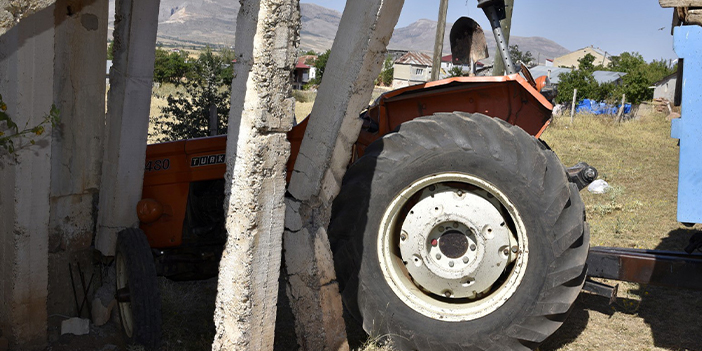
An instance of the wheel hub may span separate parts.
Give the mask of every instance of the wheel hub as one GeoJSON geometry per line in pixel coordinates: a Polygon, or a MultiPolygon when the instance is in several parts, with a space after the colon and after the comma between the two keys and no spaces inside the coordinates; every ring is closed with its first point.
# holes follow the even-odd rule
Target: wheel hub
{"type": "Polygon", "coordinates": [[[400,246],[401,255],[409,273],[416,284],[436,295],[449,298],[477,298],[490,289],[504,271],[511,258],[510,244],[513,235],[506,225],[500,212],[486,195],[461,190],[442,185],[437,185],[424,190],[420,199],[410,210],[401,227],[400,246]]]}
{"type": "Polygon", "coordinates": [[[460,258],[466,254],[469,247],[469,241],[465,233],[455,230],[450,230],[441,236],[438,242],[439,247],[441,252],[446,257],[455,259],[460,258]]]}

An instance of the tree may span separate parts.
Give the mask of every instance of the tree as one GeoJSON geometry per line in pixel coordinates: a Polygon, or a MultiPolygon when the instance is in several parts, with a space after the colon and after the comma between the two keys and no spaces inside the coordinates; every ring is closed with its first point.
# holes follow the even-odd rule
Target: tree
{"type": "Polygon", "coordinates": [[[465,74],[462,69],[461,66],[454,66],[453,68],[449,70],[448,75],[449,73],[449,77],[461,77],[465,76],[465,74]]]}
{"type": "Polygon", "coordinates": [[[579,65],[579,69],[591,72],[595,72],[595,67],[594,62],[596,58],[591,54],[589,53],[583,57],[579,59],[578,58],[579,65]]]}
{"type": "Polygon", "coordinates": [[[383,85],[388,86],[392,85],[392,83],[394,76],[394,64],[392,56],[388,55],[384,61],[383,68],[377,80],[376,81],[376,85],[383,85]]]}
{"type": "Polygon", "coordinates": [[[162,118],[155,122],[157,132],[164,135],[159,141],[168,141],[208,136],[210,128],[209,121],[211,107],[217,110],[217,134],[226,134],[230,105],[230,89],[232,78],[232,69],[231,64],[226,62],[222,56],[214,54],[211,49],[207,48],[192,65],[184,85],[185,93],[179,92],[166,98],[169,104],[161,109],[162,118]]]}
{"type": "Polygon", "coordinates": [[[510,56],[514,64],[521,62],[528,66],[532,63],[533,57],[530,51],[523,52],[519,50],[518,45],[510,45],[509,50],[510,56]]]}
{"type": "Polygon", "coordinates": [[[187,54],[183,52],[171,52],[158,48],[155,53],[154,74],[154,81],[161,83],[173,83],[177,85],[190,69],[190,65],[186,62],[187,54]]]}
{"type": "Polygon", "coordinates": [[[574,69],[573,71],[561,74],[559,78],[560,82],[558,86],[558,93],[555,99],[557,103],[563,103],[571,101],[574,89],[578,89],[578,94],[579,100],[586,98],[594,97],[597,93],[598,89],[598,84],[595,80],[592,71],[574,69]]]}
{"type": "Polygon", "coordinates": [[[107,48],[107,60],[113,60],[114,58],[114,52],[113,54],[114,48],[113,41],[110,41],[107,48]]]}
{"type": "Polygon", "coordinates": [[[614,71],[627,73],[622,78],[622,84],[615,89],[614,94],[618,96],[626,94],[627,100],[635,104],[648,100],[653,99],[653,90],[649,88],[653,84],[666,76],[671,74],[677,70],[677,67],[669,67],[665,61],[657,61],[655,60],[650,63],[646,63],[642,56],[638,53],[631,53],[625,52],[618,56],[611,57],[611,61],[608,69],[614,71]]]}
{"type": "Polygon", "coordinates": [[[316,75],[314,79],[310,80],[309,84],[314,85],[318,85],[321,83],[330,53],[331,50],[327,50],[326,52],[318,56],[316,60],[314,61],[313,66],[316,70],[316,75]]]}

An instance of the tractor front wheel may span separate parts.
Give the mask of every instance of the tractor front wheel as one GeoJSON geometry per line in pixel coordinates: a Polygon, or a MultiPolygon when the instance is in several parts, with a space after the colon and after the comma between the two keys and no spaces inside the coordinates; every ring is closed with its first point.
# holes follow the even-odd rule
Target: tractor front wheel
{"type": "Polygon", "coordinates": [[[153,256],[145,234],[139,229],[130,228],[122,231],[118,234],[118,238],[115,259],[117,299],[123,331],[130,342],[141,344],[149,349],[158,349],[160,344],[162,327],[161,308],[161,302],[153,256]]]}
{"type": "Polygon", "coordinates": [[[372,336],[388,336],[399,350],[445,349],[450,350],[527,349],[536,347],[562,324],[585,280],[589,233],[584,218],[584,207],[576,187],[567,181],[565,169],[552,151],[518,127],[480,114],[444,113],[404,123],[397,132],[387,135],[370,146],[365,155],[348,170],[340,194],[334,204],[329,234],[335,256],[335,264],[346,306],[372,336]]]}

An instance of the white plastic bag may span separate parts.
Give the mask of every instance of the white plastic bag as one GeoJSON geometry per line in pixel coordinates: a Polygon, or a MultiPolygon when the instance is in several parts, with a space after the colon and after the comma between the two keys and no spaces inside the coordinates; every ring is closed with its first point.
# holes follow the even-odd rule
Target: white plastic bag
{"type": "Polygon", "coordinates": [[[588,186],[588,191],[595,194],[603,194],[607,192],[611,187],[605,180],[601,179],[598,179],[594,181],[588,186]]]}

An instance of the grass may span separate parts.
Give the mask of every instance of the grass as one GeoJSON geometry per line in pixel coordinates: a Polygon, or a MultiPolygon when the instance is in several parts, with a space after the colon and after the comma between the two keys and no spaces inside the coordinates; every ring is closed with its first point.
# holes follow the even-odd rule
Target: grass
{"type": "MultiPolygon", "coordinates": [[[[677,141],[670,138],[670,123],[661,114],[649,114],[638,119],[617,124],[609,117],[577,115],[572,126],[567,118],[556,120],[542,137],[568,166],[584,161],[597,168],[601,177],[612,186],[609,192],[599,195],[581,191],[591,229],[591,245],[672,250],[680,250],[686,245],[691,231],[682,227],[676,220],[677,168],[678,152],[677,141]]],[[[698,336],[702,326],[702,293],[620,282],[619,297],[614,305],[608,305],[606,299],[586,293],[581,293],[569,318],[559,330],[540,347],[542,351],[591,350],[702,350],[702,340],[698,336]]],[[[178,283],[162,281],[165,350],[200,350],[209,349],[214,334],[212,316],[216,283],[211,281],[178,283]]],[[[296,103],[296,117],[299,121],[309,114],[313,106],[314,94],[296,103]]],[[[174,88],[166,85],[154,90],[152,112],[166,101],[159,96],[167,96],[166,91],[174,88]]],[[[374,339],[357,349],[365,351],[388,351],[391,347],[375,345],[374,339]]],[[[373,100],[382,92],[376,89],[373,100]]],[[[606,282],[613,285],[619,282],[606,282]]]]}
{"type": "MultiPolygon", "coordinates": [[[[663,114],[654,113],[618,125],[609,117],[578,115],[572,125],[565,119],[558,120],[542,136],[559,156],[564,164],[569,165],[584,161],[597,168],[600,174],[612,187],[609,192],[599,195],[581,191],[591,229],[591,245],[670,250],[679,251],[686,245],[692,231],[682,227],[676,220],[678,153],[677,140],[670,138],[670,123],[663,114]]],[[[702,350],[702,341],[697,336],[702,327],[699,316],[702,311],[702,293],[611,281],[611,285],[620,283],[619,297],[614,305],[608,306],[606,299],[581,292],[571,315],[556,333],[541,346],[540,350],[702,350]]]]}

